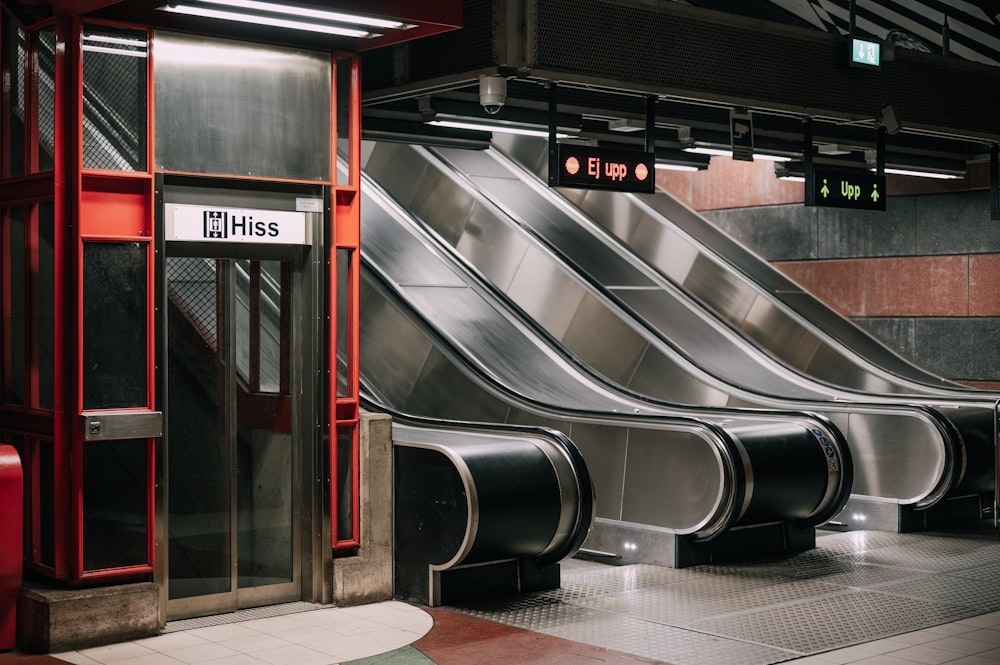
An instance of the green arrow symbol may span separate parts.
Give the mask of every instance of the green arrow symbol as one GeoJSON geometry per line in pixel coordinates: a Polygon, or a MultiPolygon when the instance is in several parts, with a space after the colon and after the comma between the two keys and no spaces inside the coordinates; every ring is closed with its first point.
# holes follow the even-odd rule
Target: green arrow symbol
{"type": "Polygon", "coordinates": [[[824,178],[823,182],[823,186],[820,191],[820,192],[823,196],[825,198],[829,195],[829,191],[830,191],[827,185],[827,179],[824,178]]]}
{"type": "Polygon", "coordinates": [[[872,200],[877,203],[878,199],[880,198],[879,194],[877,190],[877,185],[873,185],[873,190],[871,196],[872,200]]]}

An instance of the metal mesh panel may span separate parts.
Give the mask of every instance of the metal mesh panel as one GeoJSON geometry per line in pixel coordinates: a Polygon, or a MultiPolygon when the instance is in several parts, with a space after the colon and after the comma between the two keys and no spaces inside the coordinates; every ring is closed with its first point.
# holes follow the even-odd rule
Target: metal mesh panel
{"type": "Polygon", "coordinates": [[[146,153],[146,100],[147,96],[146,69],[147,40],[144,32],[88,28],[83,36],[84,114],[83,162],[85,168],[127,171],[145,171],[146,153]]]}
{"type": "Polygon", "coordinates": [[[38,136],[38,171],[46,171],[54,168],[55,110],[54,78],[55,74],[55,34],[52,28],[37,32],[32,41],[36,64],[35,77],[36,81],[38,136]]]}
{"type": "Polygon", "coordinates": [[[217,286],[215,265],[212,259],[184,257],[167,258],[166,269],[169,286],[169,294],[172,304],[180,310],[209,346],[214,350],[218,350],[217,297],[217,286]]]}
{"type": "Polygon", "coordinates": [[[25,90],[26,84],[24,77],[27,50],[25,31],[11,17],[4,15],[3,50],[3,75],[9,83],[10,99],[4,139],[8,147],[9,161],[3,165],[2,176],[16,176],[24,174],[25,116],[25,90]]]}

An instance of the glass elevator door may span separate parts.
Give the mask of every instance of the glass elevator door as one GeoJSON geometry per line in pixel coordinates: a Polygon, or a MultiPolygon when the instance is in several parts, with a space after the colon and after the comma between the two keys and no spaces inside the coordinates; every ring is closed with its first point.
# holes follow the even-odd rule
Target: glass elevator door
{"type": "Polygon", "coordinates": [[[295,484],[298,449],[292,414],[297,408],[292,391],[292,261],[170,257],[166,259],[167,296],[167,443],[166,447],[167,509],[167,614],[170,619],[223,612],[248,607],[300,599],[301,591],[295,513],[298,493],[295,484]]]}

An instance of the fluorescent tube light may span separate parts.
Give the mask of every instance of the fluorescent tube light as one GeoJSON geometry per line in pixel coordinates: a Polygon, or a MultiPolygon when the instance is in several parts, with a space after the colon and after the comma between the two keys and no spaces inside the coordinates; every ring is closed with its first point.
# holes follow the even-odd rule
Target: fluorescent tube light
{"type": "MultiPolygon", "coordinates": [[[[492,124],[478,123],[469,121],[447,120],[436,120],[425,123],[427,124],[442,127],[488,132],[497,132],[539,137],[549,137],[548,129],[534,128],[521,125],[505,124],[492,124]]],[[[559,132],[555,133],[557,138],[570,138],[569,134],[559,132]]]]}
{"type": "Polygon", "coordinates": [[[654,167],[659,170],[668,170],[688,172],[696,172],[700,170],[697,166],[679,164],[655,162],[654,167]]]}
{"type": "Polygon", "coordinates": [[[247,23],[269,27],[275,27],[357,38],[372,38],[382,35],[375,32],[338,26],[279,18],[275,16],[263,16],[220,10],[197,6],[181,4],[161,6],[159,9],[169,12],[200,17],[247,23]]]}
{"type": "Polygon", "coordinates": [[[698,154],[705,154],[715,156],[723,156],[732,157],[732,151],[728,149],[712,148],[699,146],[697,147],[691,147],[683,148],[683,151],[698,154]]]}
{"type": "Polygon", "coordinates": [[[256,0],[199,0],[201,4],[210,4],[262,12],[316,19],[333,23],[341,23],[349,25],[358,25],[384,29],[408,29],[416,26],[397,21],[361,15],[356,15],[339,12],[292,6],[281,3],[267,2],[256,0]]]}
{"type": "Polygon", "coordinates": [[[953,173],[936,172],[924,171],[886,167],[883,173],[890,174],[903,175],[937,179],[960,179],[965,176],[953,173]]]}

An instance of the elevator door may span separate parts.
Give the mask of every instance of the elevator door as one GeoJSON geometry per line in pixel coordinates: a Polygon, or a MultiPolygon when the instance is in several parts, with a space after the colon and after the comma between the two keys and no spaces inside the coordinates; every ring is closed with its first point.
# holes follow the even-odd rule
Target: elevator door
{"type": "Polygon", "coordinates": [[[291,280],[293,265],[287,261],[240,260],[198,257],[169,257],[166,262],[168,346],[166,480],[168,550],[166,565],[168,619],[210,614],[301,598],[295,519],[297,442],[292,426],[294,409],[291,352],[291,280]]]}

